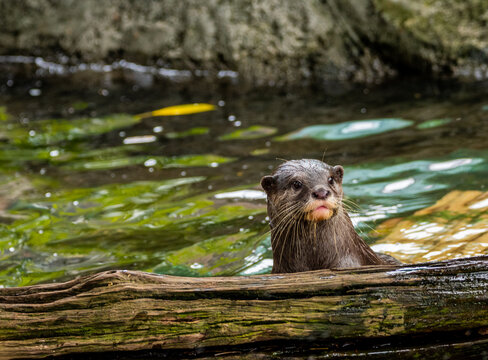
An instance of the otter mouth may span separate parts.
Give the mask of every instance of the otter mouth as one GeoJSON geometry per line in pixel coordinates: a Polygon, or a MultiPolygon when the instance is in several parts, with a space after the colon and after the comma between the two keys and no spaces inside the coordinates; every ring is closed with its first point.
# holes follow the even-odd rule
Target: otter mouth
{"type": "Polygon", "coordinates": [[[335,205],[329,201],[312,201],[305,209],[306,214],[305,218],[309,221],[316,222],[330,219],[333,216],[335,205]]]}

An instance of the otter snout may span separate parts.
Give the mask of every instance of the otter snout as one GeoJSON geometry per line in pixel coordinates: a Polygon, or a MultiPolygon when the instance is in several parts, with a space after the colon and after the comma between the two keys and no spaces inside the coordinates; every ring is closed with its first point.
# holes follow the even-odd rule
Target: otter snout
{"type": "Polygon", "coordinates": [[[313,189],[312,193],[312,197],[315,199],[324,200],[330,195],[330,190],[325,189],[325,188],[321,186],[313,189]]]}

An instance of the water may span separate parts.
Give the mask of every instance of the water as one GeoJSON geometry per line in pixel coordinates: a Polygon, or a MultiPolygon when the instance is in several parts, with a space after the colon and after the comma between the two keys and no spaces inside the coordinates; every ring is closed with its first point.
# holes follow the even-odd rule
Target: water
{"type": "MultiPolygon", "coordinates": [[[[352,220],[369,243],[380,242],[391,230],[387,221],[411,218],[414,212],[432,205],[453,190],[485,190],[488,168],[488,85],[472,86],[399,82],[379,88],[359,88],[350,90],[333,86],[315,91],[256,91],[240,94],[232,81],[210,86],[200,79],[182,84],[114,73],[89,76],[83,73],[62,77],[19,77],[15,72],[0,81],[0,283],[2,287],[66,280],[79,275],[110,269],[133,269],[185,276],[242,275],[270,272],[272,264],[265,201],[258,182],[284,159],[317,158],[345,166],[345,194],[358,206],[352,220]],[[216,111],[190,115],[139,119],[131,116],[167,106],[205,101],[217,105],[216,111]]],[[[471,224],[481,219],[470,216],[471,224]]]]}

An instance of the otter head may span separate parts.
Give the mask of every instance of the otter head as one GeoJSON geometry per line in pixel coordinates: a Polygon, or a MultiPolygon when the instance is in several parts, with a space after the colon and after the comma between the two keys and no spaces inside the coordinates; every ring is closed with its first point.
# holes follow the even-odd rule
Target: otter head
{"type": "Polygon", "coordinates": [[[331,166],[321,161],[310,159],[287,161],[278,167],[273,174],[262,178],[261,184],[268,196],[268,212],[272,221],[277,217],[281,219],[292,212],[295,219],[299,218],[311,222],[318,222],[328,220],[336,214],[343,198],[342,183],[344,171],[342,166],[331,166]]]}

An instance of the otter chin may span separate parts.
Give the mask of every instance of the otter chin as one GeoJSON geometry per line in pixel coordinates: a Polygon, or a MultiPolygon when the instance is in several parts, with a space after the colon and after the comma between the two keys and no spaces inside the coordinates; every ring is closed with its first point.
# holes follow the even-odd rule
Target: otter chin
{"type": "Polygon", "coordinates": [[[317,222],[330,219],[333,216],[336,205],[326,201],[313,201],[304,207],[305,219],[311,222],[317,222]]]}
{"type": "Polygon", "coordinates": [[[343,205],[343,193],[342,184],[344,169],[341,165],[332,166],[314,159],[291,160],[281,164],[271,175],[262,177],[261,184],[267,195],[267,210],[270,221],[273,256],[273,273],[299,272],[319,269],[356,267],[365,265],[400,264],[399,261],[387,255],[376,253],[366,244],[356,232],[349,216],[343,205]]]}

